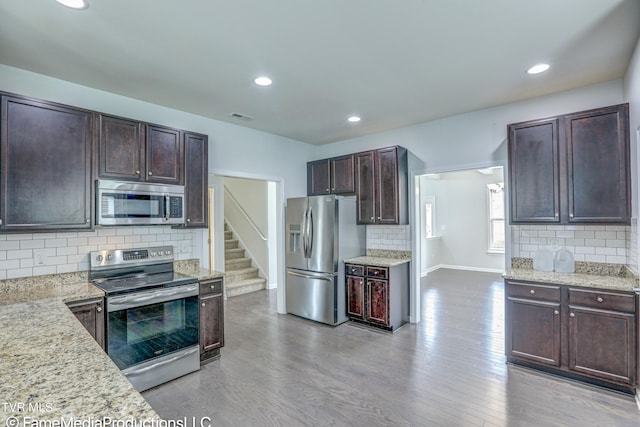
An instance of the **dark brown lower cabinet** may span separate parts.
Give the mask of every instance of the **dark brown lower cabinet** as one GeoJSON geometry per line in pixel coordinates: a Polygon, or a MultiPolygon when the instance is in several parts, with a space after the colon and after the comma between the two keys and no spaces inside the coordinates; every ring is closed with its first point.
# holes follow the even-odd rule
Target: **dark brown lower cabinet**
{"type": "Polygon", "coordinates": [[[631,292],[573,287],[559,285],[522,282],[507,280],[505,308],[506,312],[505,333],[506,354],[508,362],[529,366],[623,391],[631,391],[636,384],[638,348],[637,337],[637,295],[631,292]]]}
{"type": "Polygon", "coordinates": [[[105,346],[105,322],[104,303],[103,298],[97,298],[93,299],[80,301],[66,304],[80,322],[104,350],[105,346]]]}
{"type": "Polygon", "coordinates": [[[206,280],[200,281],[199,309],[200,311],[199,319],[200,323],[200,358],[202,364],[220,357],[220,348],[224,346],[224,310],[223,279],[218,279],[206,280]]]}
{"type": "Polygon", "coordinates": [[[350,264],[346,264],[346,283],[347,293],[346,297],[347,315],[351,320],[392,331],[409,321],[409,262],[394,266],[384,267],[350,264]]]}

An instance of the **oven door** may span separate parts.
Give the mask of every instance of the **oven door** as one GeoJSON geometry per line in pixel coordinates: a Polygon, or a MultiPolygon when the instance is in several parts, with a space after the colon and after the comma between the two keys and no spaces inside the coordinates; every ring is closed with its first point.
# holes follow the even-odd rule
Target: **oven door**
{"type": "Polygon", "coordinates": [[[198,288],[198,283],[157,289],[107,297],[107,354],[122,371],[145,363],[146,368],[167,360],[174,359],[179,352],[195,349],[198,353],[199,335],[198,288]]]}

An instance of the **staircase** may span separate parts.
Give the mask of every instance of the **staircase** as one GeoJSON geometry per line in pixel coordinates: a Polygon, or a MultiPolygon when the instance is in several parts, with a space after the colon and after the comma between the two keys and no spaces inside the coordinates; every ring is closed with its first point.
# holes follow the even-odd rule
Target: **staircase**
{"type": "Polygon", "coordinates": [[[258,268],[252,267],[252,259],[245,257],[245,250],[239,247],[239,242],[228,228],[226,221],[225,223],[225,280],[226,296],[231,297],[266,289],[266,280],[258,276],[258,268]]]}

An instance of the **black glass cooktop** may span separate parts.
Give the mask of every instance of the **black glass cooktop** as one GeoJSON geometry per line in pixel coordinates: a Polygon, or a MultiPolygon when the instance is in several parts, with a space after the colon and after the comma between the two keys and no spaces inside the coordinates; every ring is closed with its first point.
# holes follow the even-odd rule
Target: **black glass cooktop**
{"type": "Polygon", "coordinates": [[[193,283],[197,283],[197,279],[193,277],[174,272],[149,273],[131,274],[124,276],[119,276],[107,278],[96,279],[92,282],[104,291],[108,295],[113,295],[125,293],[137,292],[154,288],[165,287],[170,287],[193,283]]]}

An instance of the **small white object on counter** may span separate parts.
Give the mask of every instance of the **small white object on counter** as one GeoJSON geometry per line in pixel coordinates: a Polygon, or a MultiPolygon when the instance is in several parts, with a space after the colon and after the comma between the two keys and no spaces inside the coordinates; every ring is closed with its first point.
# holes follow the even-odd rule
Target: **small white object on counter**
{"type": "Polygon", "coordinates": [[[556,272],[561,273],[575,273],[575,263],[574,258],[570,251],[565,248],[560,248],[556,253],[554,261],[554,268],[556,272]]]}
{"type": "Polygon", "coordinates": [[[549,249],[545,247],[540,247],[537,251],[533,259],[533,266],[534,270],[541,271],[545,271],[550,272],[554,270],[554,253],[549,249]]]}

